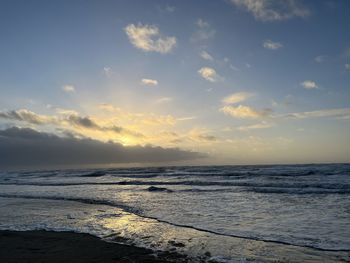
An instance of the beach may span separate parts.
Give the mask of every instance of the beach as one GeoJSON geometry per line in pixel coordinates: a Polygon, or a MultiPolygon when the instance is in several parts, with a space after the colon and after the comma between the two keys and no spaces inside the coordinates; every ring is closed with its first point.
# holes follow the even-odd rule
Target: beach
{"type": "Polygon", "coordinates": [[[185,263],[350,263],[350,18],[350,1],[321,0],[204,0],[200,1],[142,0],[95,0],[18,1],[0,1],[0,263],[56,263],[162,262],[185,263]]]}
{"type": "Polygon", "coordinates": [[[77,263],[82,262],[99,262],[103,263],[116,262],[156,262],[161,263],[177,261],[178,262],[187,262],[185,258],[175,253],[162,253],[155,256],[154,251],[147,249],[129,245],[105,242],[98,238],[87,234],[68,232],[38,231],[0,231],[0,262],[8,263],[21,262],[33,263],[46,262],[63,262],[68,263],[73,262],[77,263]]]}
{"type": "Polygon", "coordinates": [[[344,262],[350,262],[349,204],[350,198],[349,164],[303,165],[175,167],[122,168],[100,169],[51,170],[2,172],[0,178],[0,231],[17,231],[13,232],[1,232],[1,262],[46,262],[56,262],[77,262],[73,255],[82,260],[87,258],[93,262],[112,262],[119,259],[128,262],[170,262],[182,262],[186,259],[190,262],[344,262]]]}

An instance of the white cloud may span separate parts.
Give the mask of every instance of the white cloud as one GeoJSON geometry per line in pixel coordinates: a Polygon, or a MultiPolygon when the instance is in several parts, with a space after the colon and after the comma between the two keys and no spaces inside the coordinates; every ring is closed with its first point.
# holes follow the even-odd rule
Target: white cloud
{"type": "Polygon", "coordinates": [[[209,23],[201,19],[198,19],[196,25],[197,23],[197,26],[201,28],[205,28],[210,26],[209,23]]]}
{"type": "Polygon", "coordinates": [[[271,100],[271,104],[274,108],[275,107],[279,106],[279,103],[273,99],[271,100]]]}
{"type": "Polygon", "coordinates": [[[310,11],[302,5],[301,5],[300,1],[296,0],[231,0],[232,3],[239,7],[245,8],[248,11],[254,15],[255,19],[263,21],[278,21],[290,19],[294,17],[306,17],[310,15],[310,11]]]}
{"type": "Polygon", "coordinates": [[[267,49],[274,50],[276,50],[283,47],[283,45],[282,44],[278,42],[274,42],[270,40],[265,40],[263,43],[263,47],[267,49]]]}
{"type": "Polygon", "coordinates": [[[152,86],[156,86],[158,85],[158,81],[153,79],[151,79],[143,78],[141,81],[141,82],[143,85],[152,86]]]}
{"type": "Polygon", "coordinates": [[[109,67],[104,67],[103,70],[104,75],[108,77],[111,77],[113,73],[111,68],[109,67]]]}
{"type": "Polygon", "coordinates": [[[198,29],[197,30],[194,34],[191,39],[193,41],[198,41],[207,40],[215,36],[216,32],[211,26],[209,23],[201,19],[198,19],[196,23],[198,29]]]}
{"type": "Polygon", "coordinates": [[[315,56],[315,60],[314,58],[315,62],[319,63],[323,63],[326,59],[328,57],[324,55],[320,55],[316,57],[315,56]]]}
{"type": "Polygon", "coordinates": [[[202,51],[200,54],[201,57],[206,60],[213,61],[213,57],[207,52],[206,51],[202,51]]]}
{"type": "Polygon", "coordinates": [[[244,101],[249,98],[253,96],[253,94],[251,93],[243,92],[239,92],[230,95],[224,98],[222,101],[225,104],[233,104],[244,101]]]}
{"type": "Polygon", "coordinates": [[[350,70],[350,64],[345,64],[344,66],[346,70],[350,70]]]}
{"type": "Polygon", "coordinates": [[[307,80],[301,83],[301,85],[306,89],[317,89],[318,87],[318,86],[315,82],[310,80],[307,80]]]}
{"type": "Polygon", "coordinates": [[[266,117],[270,115],[271,111],[272,110],[268,109],[261,111],[256,110],[248,106],[240,105],[236,106],[228,105],[221,108],[220,111],[227,115],[229,115],[236,118],[257,118],[266,117]]]}
{"type": "Polygon", "coordinates": [[[164,53],[162,54],[169,53],[176,45],[176,37],[163,37],[160,32],[157,26],[151,25],[142,25],[140,22],[138,25],[130,24],[124,29],[130,41],[135,47],[147,52],[151,51],[155,52],[164,53]]]}
{"type": "Polygon", "coordinates": [[[157,98],[156,103],[168,103],[172,101],[173,99],[170,97],[163,97],[158,99],[157,98]]]}
{"type": "Polygon", "coordinates": [[[75,91],[75,87],[72,85],[64,85],[62,88],[62,90],[68,93],[76,92],[75,91]]]}
{"type": "Polygon", "coordinates": [[[207,80],[211,82],[216,82],[222,79],[222,77],[216,73],[215,69],[208,67],[202,67],[198,72],[201,76],[202,77],[207,80]]]}

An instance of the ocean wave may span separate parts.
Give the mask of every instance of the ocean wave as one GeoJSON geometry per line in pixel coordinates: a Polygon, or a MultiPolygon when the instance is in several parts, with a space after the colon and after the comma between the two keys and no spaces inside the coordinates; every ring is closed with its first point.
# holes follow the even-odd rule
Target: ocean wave
{"type": "Polygon", "coordinates": [[[307,188],[286,188],[266,187],[253,187],[248,189],[248,191],[257,193],[274,194],[292,194],[296,195],[319,194],[350,194],[350,189],[336,189],[316,188],[309,187],[307,188]]]}
{"type": "Polygon", "coordinates": [[[260,237],[248,236],[232,234],[224,233],[202,228],[189,225],[181,224],[176,223],[150,216],[144,215],[140,210],[118,203],[105,200],[101,200],[80,198],[65,197],[55,196],[41,196],[19,195],[8,195],[0,194],[0,198],[11,198],[34,199],[52,200],[59,201],[69,201],[78,202],[86,204],[103,205],[120,208],[126,212],[128,212],[138,216],[144,218],[155,220],[160,223],[168,224],[173,226],[191,229],[220,236],[232,237],[257,241],[271,242],[272,243],[287,245],[291,245],[299,247],[311,248],[320,251],[330,251],[345,252],[349,252],[350,250],[344,249],[336,249],[324,248],[316,246],[304,244],[300,244],[279,240],[267,239],[260,237]]]}
{"type": "Polygon", "coordinates": [[[133,213],[136,214],[141,214],[141,210],[119,203],[112,201],[102,199],[82,198],[73,197],[51,196],[27,195],[19,194],[18,194],[0,194],[0,198],[12,198],[33,199],[53,200],[62,201],[72,201],[86,204],[101,205],[111,206],[114,207],[119,208],[127,212],[133,213]]]}

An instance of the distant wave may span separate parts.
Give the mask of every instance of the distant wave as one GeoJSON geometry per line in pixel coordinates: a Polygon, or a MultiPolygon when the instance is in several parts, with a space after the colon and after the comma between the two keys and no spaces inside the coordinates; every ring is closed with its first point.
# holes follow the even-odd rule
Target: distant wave
{"type": "Polygon", "coordinates": [[[88,173],[79,175],[82,177],[98,177],[105,176],[106,174],[106,172],[102,171],[95,171],[93,172],[88,173]]]}
{"type": "Polygon", "coordinates": [[[165,177],[218,177],[241,178],[251,178],[255,177],[276,178],[292,177],[342,175],[350,176],[350,164],[330,164],[326,165],[266,165],[244,166],[207,166],[195,167],[154,167],[132,168],[89,169],[71,170],[43,170],[31,171],[9,172],[0,172],[0,177],[6,176],[6,175],[22,177],[80,177],[96,177],[107,176],[115,178],[142,178],[165,177]]]}
{"type": "MultiPolygon", "coordinates": [[[[255,182],[222,181],[201,181],[197,180],[195,181],[191,180],[179,181],[147,181],[133,180],[131,181],[105,182],[66,182],[68,183],[60,182],[53,183],[39,182],[6,182],[0,183],[0,185],[17,185],[40,186],[53,186],[57,187],[62,186],[73,186],[96,185],[106,186],[110,185],[135,186],[197,186],[208,187],[212,186],[227,187],[243,187],[243,189],[221,189],[224,190],[240,190],[264,193],[269,193],[304,194],[350,194],[350,185],[346,184],[326,183],[301,183],[293,182],[295,183],[263,182],[259,183],[255,182]]],[[[207,189],[207,191],[211,191],[211,189],[207,189]]],[[[185,190],[189,192],[193,190],[185,190]]]]}
{"type": "Polygon", "coordinates": [[[307,188],[285,188],[267,187],[263,187],[257,188],[259,187],[253,187],[255,188],[251,188],[247,189],[248,191],[258,193],[282,194],[305,194],[303,195],[310,194],[350,194],[350,189],[340,189],[312,188],[311,187],[307,188]]]}

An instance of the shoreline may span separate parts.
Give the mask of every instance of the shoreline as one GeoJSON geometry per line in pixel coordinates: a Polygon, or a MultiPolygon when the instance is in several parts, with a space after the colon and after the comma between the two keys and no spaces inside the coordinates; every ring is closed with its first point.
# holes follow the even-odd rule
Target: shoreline
{"type": "Polygon", "coordinates": [[[33,263],[44,262],[60,262],[71,263],[75,262],[79,263],[86,262],[104,263],[115,262],[154,262],[158,263],[179,262],[189,262],[186,256],[173,252],[162,252],[156,253],[152,250],[131,245],[107,242],[99,238],[89,234],[70,232],[60,232],[40,230],[30,231],[16,231],[0,230],[0,262],[12,263],[19,262],[33,263]]]}

